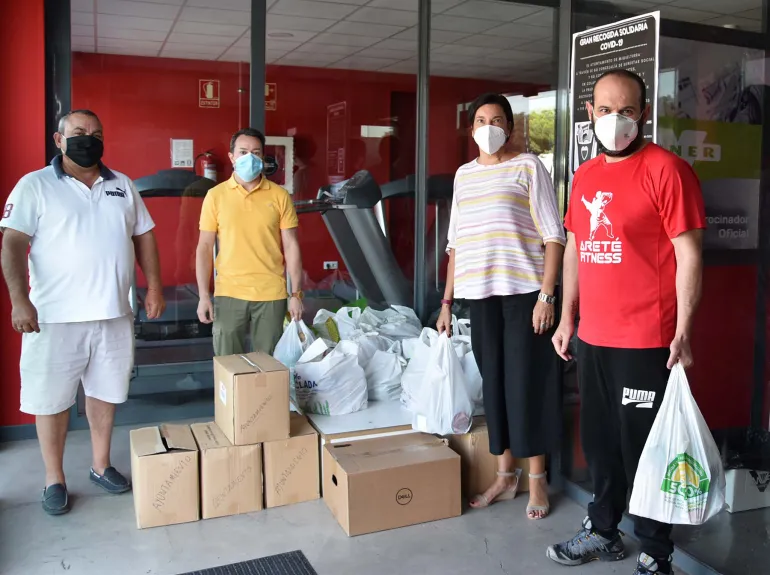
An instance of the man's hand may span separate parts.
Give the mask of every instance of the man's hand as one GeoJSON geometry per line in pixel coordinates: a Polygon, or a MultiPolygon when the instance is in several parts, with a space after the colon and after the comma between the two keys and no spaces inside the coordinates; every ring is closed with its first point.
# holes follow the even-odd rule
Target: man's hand
{"type": "Polygon", "coordinates": [[[289,312],[292,320],[297,321],[301,321],[304,310],[303,304],[300,298],[296,297],[291,297],[289,301],[289,312]]]}
{"type": "Polygon", "coordinates": [[[690,368],[694,363],[689,338],[683,335],[676,335],[670,346],[670,356],[667,364],[668,370],[673,369],[677,362],[680,362],[683,368],[686,369],[690,368]]]}
{"type": "Polygon", "coordinates": [[[20,333],[25,333],[40,332],[37,310],[28,298],[24,298],[17,301],[12,302],[12,323],[14,330],[20,333]]]}
{"type": "Polygon", "coordinates": [[[210,296],[207,295],[200,298],[197,310],[197,313],[199,321],[204,324],[211,324],[214,320],[214,308],[210,296]]]}
{"type": "Polygon", "coordinates": [[[144,305],[147,316],[149,320],[159,319],[165,310],[166,304],[161,290],[154,288],[148,288],[144,301],[144,305]]]}
{"type": "Polygon", "coordinates": [[[568,353],[569,344],[574,333],[574,322],[562,320],[559,325],[552,339],[553,344],[556,352],[563,360],[568,361],[572,360],[572,356],[568,353]]]}

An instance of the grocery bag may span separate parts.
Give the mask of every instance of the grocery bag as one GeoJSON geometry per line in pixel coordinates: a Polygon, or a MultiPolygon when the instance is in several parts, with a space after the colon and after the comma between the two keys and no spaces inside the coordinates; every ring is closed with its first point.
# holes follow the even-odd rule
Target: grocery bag
{"type": "Polygon", "coordinates": [[[472,350],[471,340],[470,336],[463,335],[459,335],[451,338],[462,367],[468,391],[476,407],[483,407],[482,377],[472,350]]]}
{"type": "Polygon", "coordinates": [[[320,339],[307,349],[295,366],[295,378],[296,398],[298,405],[303,412],[325,415],[341,415],[358,411],[367,408],[368,398],[366,377],[358,362],[358,345],[349,341],[342,341],[332,349],[330,342],[320,339]]]}
{"type": "Polygon", "coordinates": [[[424,379],[416,397],[413,421],[413,428],[424,433],[446,435],[467,433],[471,427],[474,403],[468,392],[460,361],[448,335],[444,332],[432,348],[424,379]]]}
{"type": "Polygon", "coordinates": [[[684,369],[681,364],[677,364],[672,370],[662,403],[644,447],[638,466],[629,507],[630,514],[670,524],[700,525],[720,512],[725,507],[725,476],[719,452],[708,427],[692,395],[684,369]]]}
{"type": "Polygon", "coordinates": [[[306,350],[315,340],[315,338],[310,330],[303,321],[291,321],[276,346],[273,357],[289,368],[293,368],[302,355],[306,350]]]}
{"type": "Polygon", "coordinates": [[[418,338],[404,340],[402,344],[404,357],[408,362],[401,379],[402,388],[401,393],[401,402],[407,410],[414,411],[417,393],[421,386],[431,355],[431,348],[438,339],[438,332],[430,328],[425,328],[418,338]]]}
{"type": "Polygon", "coordinates": [[[401,379],[406,362],[399,354],[387,351],[376,350],[365,368],[369,399],[375,401],[396,401],[400,399],[401,393],[401,379]]]}
{"type": "Polygon", "coordinates": [[[369,362],[377,351],[387,351],[391,350],[400,353],[400,344],[373,332],[364,332],[359,330],[353,333],[349,340],[357,344],[359,350],[358,354],[359,364],[365,371],[369,362]]]}

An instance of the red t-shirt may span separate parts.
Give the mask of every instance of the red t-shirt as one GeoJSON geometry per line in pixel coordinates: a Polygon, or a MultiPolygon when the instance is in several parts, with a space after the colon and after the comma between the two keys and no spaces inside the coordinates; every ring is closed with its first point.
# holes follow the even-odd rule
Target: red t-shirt
{"type": "Polygon", "coordinates": [[[588,344],[605,347],[642,349],[668,347],[676,334],[677,302],[675,282],[676,262],[672,239],[687,231],[706,228],[705,211],[699,181],[690,166],[677,156],[654,144],[648,144],[641,152],[621,162],[607,163],[603,154],[582,165],[575,175],[565,225],[575,236],[578,260],[580,311],[579,337],[588,344]]]}

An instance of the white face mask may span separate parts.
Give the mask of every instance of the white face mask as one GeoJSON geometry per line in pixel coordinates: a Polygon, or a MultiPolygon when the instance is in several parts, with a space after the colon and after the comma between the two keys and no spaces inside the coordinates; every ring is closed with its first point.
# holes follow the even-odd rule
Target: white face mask
{"type": "Polygon", "coordinates": [[[595,121],[594,129],[596,137],[606,149],[612,152],[619,152],[625,150],[636,138],[638,134],[638,127],[637,122],[631,118],[614,113],[599,117],[595,121]]]}
{"type": "Polygon", "coordinates": [[[489,155],[494,154],[504,146],[508,138],[504,130],[500,127],[489,125],[484,125],[476,130],[473,136],[474,140],[482,151],[489,155]]]}

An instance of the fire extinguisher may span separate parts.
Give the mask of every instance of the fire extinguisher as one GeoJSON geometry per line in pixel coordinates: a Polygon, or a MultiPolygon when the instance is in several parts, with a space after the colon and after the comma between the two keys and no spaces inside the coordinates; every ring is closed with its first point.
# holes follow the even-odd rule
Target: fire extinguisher
{"type": "Polygon", "coordinates": [[[195,173],[209,179],[217,183],[217,174],[219,170],[219,163],[216,157],[211,150],[209,150],[197,156],[196,161],[196,166],[195,173]]]}

